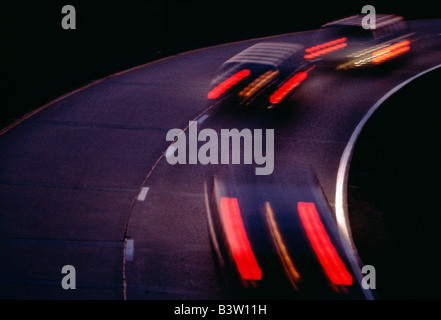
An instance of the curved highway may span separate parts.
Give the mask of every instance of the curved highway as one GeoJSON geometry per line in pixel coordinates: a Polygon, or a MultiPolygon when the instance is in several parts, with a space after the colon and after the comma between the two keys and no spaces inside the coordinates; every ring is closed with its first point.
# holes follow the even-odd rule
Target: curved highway
{"type": "Polygon", "coordinates": [[[101,79],[44,106],[2,131],[0,138],[0,213],[2,220],[0,227],[0,299],[217,299],[225,297],[215,272],[209,240],[204,199],[204,169],[202,165],[170,165],[165,158],[170,142],[166,141],[166,133],[173,128],[186,128],[192,119],[205,128],[275,128],[275,170],[288,167],[293,161],[308,162],[315,172],[332,209],[338,212],[345,203],[341,198],[336,209],[337,177],[344,152],[357,127],[374,106],[390,92],[413,77],[441,64],[441,20],[410,22],[411,28],[423,35],[413,48],[412,54],[393,67],[377,72],[348,73],[316,67],[289,102],[289,106],[266,115],[244,112],[207,104],[206,96],[211,81],[221,63],[246,48],[260,41],[284,41],[311,45],[311,32],[296,33],[217,46],[180,54],[101,79]],[[64,276],[61,272],[64,265],[73,265],[76,271],[76,290],[63,290],[61,283],[64,276]]]}

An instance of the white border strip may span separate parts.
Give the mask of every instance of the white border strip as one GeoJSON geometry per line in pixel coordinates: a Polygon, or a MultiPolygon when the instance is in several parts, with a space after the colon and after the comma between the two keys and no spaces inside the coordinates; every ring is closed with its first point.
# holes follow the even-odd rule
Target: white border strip
{"type": "Polygon", "coordinates": [[[354,253],[358,256],[353,242],[347,210],[347,197],[346,188],[348,176],[348,170],[352,157],[353,150],[356,142],[363,128],[368,120],[383,102],[399,90],[412,81],[425,74],[441,67],[441,64],[421,72],[398,85],[388,92],[373,105],[359,123],[352,134],[349,141],[346,146],[341,157],[338,171],[336,184],[335,207],[337,224],[343,235],[350,244],[354,253]]]}

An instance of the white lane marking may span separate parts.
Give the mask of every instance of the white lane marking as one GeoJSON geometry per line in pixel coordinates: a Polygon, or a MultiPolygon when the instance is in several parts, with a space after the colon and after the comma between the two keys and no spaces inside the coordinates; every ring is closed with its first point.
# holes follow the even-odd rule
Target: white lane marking
{"type": "Polygon", "coordinates": [[[176,145],[175,147],[174,144],[171,144],[168,148],[165,155],[166,157],[167,158],[168,158],[174,154],[174,153],[177,149],[176,145]]]}
{"type": "Polygon", "coordinates": [[[149,187],[143,187],[140,192],[137,198],[138,201],[144,201],[146,197],[149,190],[149,187]]]}
{"type": "Polygon", "coordinates": [[[128,261],[133,261],[134,257],[134,241],[133,239],[129,239],[126,241],[125,260],[128,261]]]}
{"type": "Polygon", "coordinates": [[[351,136],[344,150],[341,158],[337,175],[335,200],[336,218],[339,229],[341,230],[345,238],[349,241],[354,253],[358,256],[353,241],[348,217],[348,213],[345,207],[347,201],[346,196],[345,187],[347,183],[349,166],[352,156],[353,149],[358,138],[364,126],[368,120],[383,102],[407,84],[419,77],[429,72],[441,67],[441,65],[436,66],[428,69],[408,79],[395,87],[388,92],[373,105],[358,124],[351,136]]]}
{"type": "Polygon", "coordinates": [[[202,117],[197,120],[197,124],[201,124],[210,116],[206,115],[203,115],[202,117]]]}

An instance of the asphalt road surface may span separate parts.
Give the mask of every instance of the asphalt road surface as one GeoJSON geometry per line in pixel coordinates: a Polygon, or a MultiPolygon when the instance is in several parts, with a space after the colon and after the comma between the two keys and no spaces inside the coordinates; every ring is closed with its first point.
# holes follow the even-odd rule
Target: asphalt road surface
{"type": "Polygon", "coordinates": [[[288,106],[266,115],[208,105],[206,98],[211,79],[224,61],[258,41],[283,41],[310,44],[312,32],[297,33],[218,46],[181,54],[141,66],[100,80],[56,100],[2,133],[0,142],[0,299],[217,299],[225,297],[217,278],[210,249],[203,190],[205,168],[201,165],[170,165],[164,157],[170,142],[166,141],[166,133],[173,128],[186,128],[191,120],[199,120],[200,127],[215,128],[275,128],[275,169],[286,167],[294,160],[308,162],[315,171],[331,207],[335,210],[337,173],[344,150],[355,129],[368,111],[391,90],[413,77],[441,64],[441,20],[412,22],[412,29],[431,33],[416,44],[411,54],[402,61],[380,72],[347,73],[318,67],[311,71],[309,77],[290,100],[288,106]],[[64,265],[73,265],[76,271],[76,290],[64,290],[60,284],[64,276],[61,272],[64,265]]]}

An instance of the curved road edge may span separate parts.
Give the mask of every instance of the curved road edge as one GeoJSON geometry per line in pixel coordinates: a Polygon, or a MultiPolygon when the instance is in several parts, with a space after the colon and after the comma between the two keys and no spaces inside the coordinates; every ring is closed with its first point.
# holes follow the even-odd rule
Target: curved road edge
{"type": "Polygon", "coordinates": [[[341,236],[345,238],[351,245],[353,253],[356,257],[359,257],[353,240],[348,216],[347,193],[347,186],[349,170],[354,148],[358,138],[367,122],[379,107],[394,94],[411,82],[424,75],[441,67],[441,64],[423,71],[413,76],[392,89],[383,96],[372,106],[361,120],[353,132],[343,152],[340,162],[337,174],[335,200],[335,212],[337,224],[340,230],[341,236]]]}

